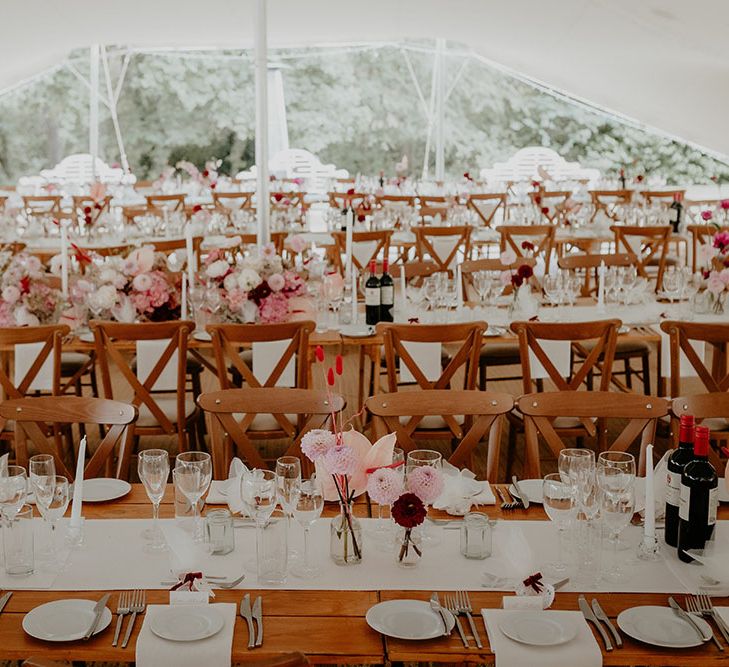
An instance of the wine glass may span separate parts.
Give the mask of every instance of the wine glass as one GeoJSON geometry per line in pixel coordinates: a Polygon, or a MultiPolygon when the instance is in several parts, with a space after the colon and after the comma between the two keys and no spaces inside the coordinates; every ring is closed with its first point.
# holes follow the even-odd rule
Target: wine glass
{"type": "Polygon", "coordinates": [[[138,475],[144,486],[148,496],[153,505],[153,525],[151,530],[144,535],[151,539],[151,543],[145,548],[151,551],[161,551],[167,547],[158,523],[159,506],[166,489],[170,468],[168,452],[160,449],[151,449],[140,452],[138,456],[138,475]]]}
{"type": "Polygon", "coordinates": [[[663,278],[662,285],[664,294],[670,299],[671,306],[673,305],[676,298],[680,296],[681,290],[681,273],[677,271],[675,266],[671,266],[666,269],[663,278]]]}
{"type": "Polygon", "coordinates": [[[550,303],[555,306],[558,305],[561,299],[562,285],[561,274],[557,274],[555,275],[546,275],[543,282],[543,288],[545,295],[550,303]]]}
{"type": "MultiPolygon", "coordinates": [[[[29,465],[30,487],[34,492],[36,500],[36,504],[41,515],[50,528],[50,524],[46,510],[50,504],[54,492],[56,471],[55,460],[52,455],[42,454],[32,456],[29,460],[29,465]]],[[[48,553],[52,553],[53,531],[51,530],[48,547],[48,553]]]]}
{"type": "Polygon", "coordinates": [[[558,533],[558,560],[548,566],[557,574],[562,573],[566,570],[563,554],[564,533],[574,520],[576,511],[575,502],[575,496],[569,483],[565,482],[560,473],[550,473],[544,477],[543,486],[544,509],[551,521],[555,523],[558,533]]]}
{"type": "Polygon", "coordinates": [[[173,479],[176,486],[189,502],[192,508],[194,525],[193,536],[194,541],[201,542],[205,539],[199,509],[199,502],[209,488],[212,477],[212,465],[210,456],[207,452],[190,451],[181,453],[176,457],[175,468],[173,472],[173,479]]]}
{"type": "Polygon", "coordinates": [[[270,518],[277,504],[277,489],[276,474],[271,470],[255,469],[241,477],[241,497],[242,503],[249,517],[253,519],[258,527],[262,527],[270,518]]]}
{"type": "Polygon", "coordinates": [[[320,487],[313,478],[301,484],[292,508],[294,517],[304,531],[304,553],[303,562],[294,565],[291,571],[293,575],[300,578],[309,579],[317,577],[321,573],[321,568],[310,561],[309,532],[311,527],[321,515],[324,503],[322,492],[320,487]]]}
{"type": "Polygon", "coordinates": [[[604,493],[622,493],[633,487],[636,475],[636,465],[634,456],[628,452],[612,451],[600,452],[596,466],[598,483],[604,493]]]}
{"type": "Polygon", "coordinates": [[[0,522],[4,519],[12,520],[25,503],[27,494],[27,476],[26,469],[20,466],[14,465],[7,465],[7,474],[0,476],[0,522]]]}
{"type": "Polygon", "coordinates": [[[626,490],[618,493],[603,493],[601,499],[601,514],[603,523],[609,534],[609,540],[612,546],[612,566],[605,569],[603,575],[606,580],[613,582],[618,582],[622,580],[624,575],[618,559],[618,548],[620,535],[629,524],[634,514],[635,502],[635,491],[632,486],[626,490]]]}
{"type": "Polygon", "coordinates": [[[36,495],[36,502],[41,510],[44,518],[50,526],[50,536],[49,553],[52,557],[57,553],[56,540],[56,521],[65,514],[69,501],[69,483],[67,477],[56,475],[38,476],[34,485],[36,495]]]}
{"type": "Polygon", "coordinates": [[[284,456],[277,459],[275,472],[276,476],[278,499],[286,517],[287,525],[287,530],[290,530],[292,513],[298,497],[302,482],[301,473],[301,464],[299,458],[292,456],[284,456]]]}

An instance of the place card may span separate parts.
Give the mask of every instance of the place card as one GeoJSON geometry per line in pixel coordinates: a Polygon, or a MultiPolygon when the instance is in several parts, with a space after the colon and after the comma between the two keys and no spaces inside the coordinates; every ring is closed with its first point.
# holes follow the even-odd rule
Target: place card
{"type": "Polygon", "coordinates": [[[209,600],[209,591],[179,591],[170,591],[169,601],[170,605],[189,605],[208,604],[209,600]]]}

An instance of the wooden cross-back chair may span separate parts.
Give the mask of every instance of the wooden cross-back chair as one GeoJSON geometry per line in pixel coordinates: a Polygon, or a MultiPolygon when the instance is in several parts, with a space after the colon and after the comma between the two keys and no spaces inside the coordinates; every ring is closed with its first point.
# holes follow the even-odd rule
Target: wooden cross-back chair
{"type": "Polygon", "coordinates": [[[198,405],[212,417],[211,448],[215,478],[222,478],[226,476],[235,448],[235,455],[245,459],[251,467],[265,468],[269,465],[255,446],[254,440],[259,438],[260,434],[251,432],[250,427],[258,416],[275,415],[286,421],[284,415],[295,417],[300,426],[286,435],[291,442],[285,454],[300,457],[305,465],[300,449],[301,437],[310,430],[324,427],[333,414],[338,415],[345,406],[345,401],[341,396],[320,390],[274,387],[246,387],[235,389],[228,389],[206,393],[198,397],[198,405]]]}
{"type": "Polygon", "coordinates": [[[47,216],[62,217],[63,212],[61,207],[62,197],[59,195],[30,195],[22,197],[24,213],[29,217],[40,217],[47,216]]]}
{"type": "Polygon", "coordinates": [[[554,224],[560,220],[564,212],[565,204],[572,194],[572,191],[548,191],[540,190],[536,192],[530,192],[529,196],[533,204],[539,209],[540,215],[548,220],[550,224],[554,224]]]}
{"type": "Polygon", "coordinates": [[[617,253],[630,253],[639,275],[648,279],[653,274],[656,280],[655,292],[662,288],[662,281],[667,263],[667,250],[672,228],[667,225],[650,226],[614,225],[610,228],[615,236],[615,248],[617,253]],[[648,270],[657,267],[657,273],[648,270]]]}
{"type": "Polygon", "coordinates": [[[507,198],[507,193],[471,193],[467,199],[467,207],[477,215],[486,227],[490,227],[496,216],[499,211],[504,219],[506,218],[507,198]]]}
{"type": "Polygon", "coordinates": [[[132,392],[131,404],[139,410],[139,419],[128,429],[118,469],[122,478],[128,475],[130,463],[140,437],[162,435],[175,436],[179,453],[193,448],[201,434],[202,420],[193,399],[188,397],[186,391],[187,350],[189,334],[195,327],[194,321],[175,321],[132,324],[93,320],[88,324],[94,333],[97,362],[100,368],[104,398],[114,399],[114,388],[132,392]],[[165,345],[146,378],[138,378],[135,372],[139,360],[133,360],[130,355],[136,343],[141,341],[159,341],[165,345]],[[177,357],[175,372],[175,390],[164,388],[157,390],[154,386],[176,353],[177,357]]]}
{"type": "Polygon", "coordinates": [[[632,255],[628,253],[619,253],[599,254],[588,253],[584,254],[569,254],[558,258],[558,265],[560,269],[579,271],[584,272],[584,281],[581,290],[581,296],[588,297],[597,292],[598,286],[598,269],[604,261],[605,267],[618,266],[628,266],[632,265],[634,260],[632,255]]]}
{"type": "Polygon", "coordinates": [[[444,271],[437,263],[430,261],[416,261],[414,262],[408,262],[404,264],[393,264],[390,268],[390,274],[395,278],[399,278],[403,270],[407,281],[416,278],[424,278],[444,271]]]}
{"type": "MultiPolygon", "coordinates": [[[[170,254],[173,252],[186,249],[186,239],[182,238],[180,239],[171,239],[167,240],[151,239],[144,242],[144,245],[149,245],[153,247],[156,252],[160,252],[166,254],[170,254]]],[[[201,257],[201,245],[204,237],[196,236],[192,238],[193,252],[196,264],[195,270],[199,272],[201,257]]]]}
{"type": "Polygon", "coordinates": [[[442,219],[446,218],[450,207],[454,202],[454,198],[441,195],[418,195],[419,207],[419,213],[422,220],[429,218],[433,218],[437,215],[441,215],[442,219]]]}
{"type": "Polygon", "coordinates": [[[138,225],[138,218],[143,218],[150,215],[159,216],[159,210],[144,205],[142,206],[122,206],[122,214],[125,224],[130,225],[138,225]]]}
{"type": "Polygon", "coordinates": [[[680,200],[683,200],[685,195],[686,189],[674,189],[672,190],[647,190],[640,192],[648,205],[658,204],[669,205],[673,202],[675,197],[678,196],[680,200]]]}
{"type": "Polygon", "coordinates": [[[351,207],[357,212],[361,208],[368,196],[366,193],[330,192],[328,193],[329,207],[341,210],[351,207]]]}
{"type": "MultiPolygon", "coordinates": [[[[371,260],[378,261],[389,256],[389,252],[392,230],[381,230],[379,231],[353,232],[352,237],[353,250],[352,255],[352,263],[360,274],[367,270],[371,260]],[[355,250],[355,245],[366,252],[358,254],[355,250]]],[[[346,232],[337,231],[332,233],[335,242],[334,265],[344,276],[344,263],[346,255],[346,232]]]]}
{"type": "Polygon", "coordinates": [[[513,398],[510,394],[467,390],[431,390],[424,393],[401,392],[397,393],[378,394],[367,399],[366,407],[372,415],[383,420],[389,432],[396,432],[398,445],[407,452],[419,448],[412,436],[412,428],[402,423],[401,417],[423,417],[444,413],[453,418],[470,417],[470,428],[465,429],[458,445],[448,458],[450,463],[458,467],[472,465],[473,455],[477,447],[486,437],[488,441],[486,479],[495,483],[498,477],[502,419],[513,407],[513,398]]]}
{"type": "Polygon", "coordinates": [[[185,208],[185,194],[179,193],[163,195],[157,194],[146,195],[145,197],[148,207],[158,212],[162,212],[166,209],[169,212],[183,212],[185,208]]]}
{"type": "Polygon", "coordinates": [[[390,195],[385,194],[381,195],[377,195],[375,198],[376,205],[378,208],[387,207],[388,205],[403,206],[414,208],[416,204],[416,195],[390,195]]]}
{"type": "Polygon", "coordinates": [[[424,261],[428,258],[440,266],[441,271],[448,271],[449,275],[453,275],[459,252],[466,258],[470,253],[472,226],[458,226],[446,227],[420,226],[412,228],[416,239],[416,254],[419,261],[424,261]],[[446,243],[450,248],[439,249],[440,243],[446,243]]]}
{"type": "MultiPolygon", "coordinates": [[[[474,280],[473,274],[481,271],[496,272],[511,271],[516,273],[521,265],[529,266],[533,269],[537,263],[535,257],[524,257],[509,265],[502,264],[500,258],[487,258],[465,261],[461,264],[462,284],[465,294],[469,296],[475,294],[474,280]]],[[[528,283],[537,289],[541,289],[539,282],[533,274],[528,283]]],[[[512,293],[513,289],[512,285],[506,285],[504,292],[508,294],[512,293]]]]}
{"type": "MultiPolygon", "coordinates": [[[[379,323],[376,328],[377,333],[383,340],[388,392],[399,392],[398,371],[407,368],[419,390],[423,391],[451,389],[454,382],[458,382],[457,374],[461,374],[460,388],[464,390],[475,390],[478,365],[478,358],[483,336],[487,327],[486,322],[476,322],[457,324],[401,324],[379,323]],[[441,348],[441,373],[437,378],[429,379],[407,348],[408,343],[434,343],[456,347],[455,351],[444,357],[441,348]]],[[[441,415],[437,411],[431,419],[416,415],[404,420],[404,427],[411,437],[420,439],[428,437],[447,438],[461,438],[463,423],[449,414],[441,415]]],[[[413,398],[420,396],[420,391],[413,398]]]]}
{"type": "Polygon", "coordinates": [[[657,420],[669,414],[670,402],[663,398],[616,392],[580,392],[578,401],[572,391],[559,391],[527,394],[518,398],[516,406],[524,418],[526,447],[524,476],[538,478],[542,476],[540,465],[539,438],[540,433],[555,458],[567,446],[563,439],[571,434],[562,432],[557,426],[560,420],[571,419],[589,423],[597,422],[603,424],[608,420],[630,420],[610,445],[605,441],[599,445],[599,451],[627,451],[636,440],[640,438],[640,453],[638,459],[638,473],[645,474],[645,447],[654,442],[657,420]]]}
{"type": "Polygon", "coordinates": [[[55,458],[57,471],[73,480],[75,472],[75,466],[66,466],[62,452],[48,442],[47,434],[39,427],[38,423],[97,425],[107,427],[102,438],[84,466],[84,478],[103,476],[120,476],[119,464],[123,458],[123,450],[127,428],[137,419],[137,408],[126,403],[101,398],[68,396],[54,397],[45,396],[7,400],[0,404],[0,417],[15,424],[15,444],[19,465],[27,465],[28,457],[27,439],[33,443],[37,453],[51,454],[55,458]],[[116,467],[113,462],[117,442],[120,447],[116,467]]]}
{"type": "Polygon", "coordinates": [[[215,210],[229,217],[234,212],[239,210],[252,209],[252,199],[254,193],[239,191],[237,192],[213,192],[212,197],[215,210]]]}
{"type": "Polygon", "coordinates": [[[305,192],[289,191],[274,191],[269,193],[270,205],[272,209],[292,207],[301,209],[303,213],[307,207],[305,201],[305,192]]]}
{"type": "Polygon", "coordinates": [[[720,232],[729,232],[729,226],[723,226],[718,228],[712,225],[706,224],[692,224],[687,226],[687,230],[691,236],[692,272],[696,273],[699,269],[706,268],[712,268],[709,266],[705,266],[704,263],[699,261],[699,253],[700,247],[710,242],[715,233],[720,232]]]}
{"type": "Polygon", "coordinates": [[[632,198],[633,190],[594,190],[590,191],[591,202],[593,206],[593,212],[590,221],[592,222],[600,211],[604,212],[607,217],[614,221],[618,222],[617,207],[630,204],[632,198]]]}
{"type": "Polygon", "coordinates": [[[85,209],[89,209],[88,215],[91,219],[90,225],[94,225],[102,214],[110,211],[112,196],[108,195],[99,200],[87,195],[72,196],[73,206],[73,212],[78,221],[83,221],[87,214],[85,209]]]}
{"type": "MultiPolygon", "coordinates": [[[[729,413],[729,393],[722,391],[720,392],[711,392],[688,396],[680,396],[672,400],[671,421],[674,426],[672,435],[675,444],[678,439],[678,425],[682,415],[692,415],[697,422],[709,428],[711,432],[709,439],[724,447],[729,439],[729,423],[726,418],[729,413]]],[[[726,464],[726,459],[721,459],[719,448],[709,447],[709,460],[716,468],[720,475],[726,464]]]]}
{"type": "Polygon", "coordinates": [[[512,250],[518,258],[530,256],[543,258],[545,269],[545,274],[549,272],[551,257],[554,247],[556,227],[550,224],[542,225],[502,225],[498,227],[500,238],[500,251],[502,252],[508,249],[512,250]],[[534,246],[534,250],[529,253],[521,246],[526,240],[534,246]]]}

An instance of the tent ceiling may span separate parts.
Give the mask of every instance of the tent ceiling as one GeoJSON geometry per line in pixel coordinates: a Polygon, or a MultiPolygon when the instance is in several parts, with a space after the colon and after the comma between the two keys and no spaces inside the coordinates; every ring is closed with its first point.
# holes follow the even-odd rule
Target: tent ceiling
{"type": "MultiPolygon", "coordinates": [[[[729,28],[729,3],[723,0],[525,0],[331,0],[268,0],[270,47],[442,37],[465,44],[477,54],[542,83],[724,155],[729,155],[729,134],[724,116],[729,105],[729,53],[724,47],[729,28]]],[[[3,38],[0,43],[0,90],[57,63],[72,49],[97,43],[153,47],[252,47],[254,0],[215,0],[207,4],[198,0],[81,0],[57,3],[52,0],[27,0],[2,7],[3,38]]]]}

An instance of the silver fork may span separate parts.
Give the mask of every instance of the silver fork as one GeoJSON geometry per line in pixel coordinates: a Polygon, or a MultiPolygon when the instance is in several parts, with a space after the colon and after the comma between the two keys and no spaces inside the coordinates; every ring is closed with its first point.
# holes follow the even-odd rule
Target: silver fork
{"type": "Polygon", "coordinates": [[[464,646],[464,648],[471,648],[459,618],[459,608],[455,601],[454,597],[448,594],[444,594],[445,607],[453,614],[455,620],[456,626],[464,646]]]}
{"type": "Polygon", "coordinates": [[[468,593],[466,590],[456,591],[456,601],[459,607],[459,610],[465,614],[468,621],[475,641],[478,648],[483,648],[483,646],[473,618],[471,614],[473,610],[468,593]]]}
{"type": "Polygon", "coordinates": [[[146,592],[138,589],[133,592],[130,607],[131,616],[121,648],[126,648],[133,629],[137,614],[144,613],[146,606],[146,592]]]}
{"type": "MultiPolygon", "coordinates": [[[[687,612],[695,615],[700,617],[704,617],[705,615],[702,611],[697,599],[690,596],[684,596],[684,600],[687,612]]],[[[723,646],[720,644],[718,639],[712,628],[712,640],[720,651],[724,650],[723,646]]]]}
{"type": "Polygon", "coordinates": [[[119,596],[117,608],[117,621],[112,646],[117,646],[118,641],[123,621],[123,617],[131,611],[129,609],[131,593],[130,591],[122,591],[119,596]]]}
{"type": "Polygon", "coordinates": [[[716,612],[708,594],[697,594],[699,595],[692,596],[701,612],[702,615],[710,616],[715,622],[726,642],[729,644],[729,630],[721,617],[716,612]]]}

